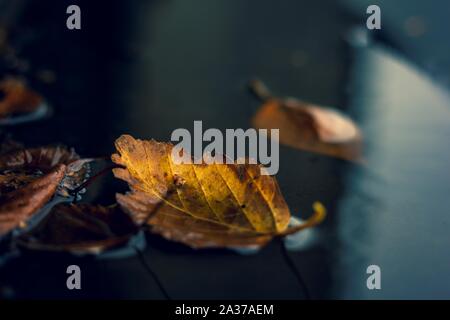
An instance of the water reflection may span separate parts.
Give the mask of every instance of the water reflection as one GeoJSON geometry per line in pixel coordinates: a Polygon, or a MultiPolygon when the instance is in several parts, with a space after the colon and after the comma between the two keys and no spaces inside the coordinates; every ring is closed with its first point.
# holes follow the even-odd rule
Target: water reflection
{"type": "Polygon", "coordinates": [[[353,169],[347,182],[348,187],[339,207],[339,213],[342,220],[337,229],[342,244],[336,256],[335,275],[342,281],[335,287],[334,296],[343,298],[448,298],[450,290],[449,262],[448,247],[450,243],[448,232],[450,200],[448,196],[450,152],[447,147],[450,136],[450,94],[428,78],[425,74],[383,47],[356,48],[351,103],[352,110],[357,114],[366,137],[367,153],[367,168],[353,169]],[[365,270],[369,264],[380,265],[382,273],[382,290],[378,292],[370,291],[365,287],[365,270]]]}

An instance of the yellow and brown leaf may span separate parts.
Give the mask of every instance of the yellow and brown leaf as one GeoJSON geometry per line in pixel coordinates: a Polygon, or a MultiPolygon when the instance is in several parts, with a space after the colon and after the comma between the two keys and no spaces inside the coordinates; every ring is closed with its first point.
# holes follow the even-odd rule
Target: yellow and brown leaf
{"type": "Polygon", "coordinates": [[[290,218],[290,212],[274,177],[260,174],[260,165],[250,164],[179,164],[174,162],[171,156],[173,146],[168,143],[135,139],[128,135],[123,135],[115,141],[118,153],[112,156],[112,161],[124,167],[114,169],[115,176],[129,183],[131,191],[127,195],[117,194],[117,201],[136,221],[153,226],[153,231],[161,234],[167,238],[183,242],[193,247],[222,247],[260,245],[267,243],[273,236],[281,234],[287,230],[290,218]]]}

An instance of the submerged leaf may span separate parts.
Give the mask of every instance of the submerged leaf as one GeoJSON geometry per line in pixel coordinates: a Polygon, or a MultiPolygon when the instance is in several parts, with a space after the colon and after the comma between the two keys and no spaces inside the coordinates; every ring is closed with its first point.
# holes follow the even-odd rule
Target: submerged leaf
{"type": "Polygon", "coordinates": [[[20,236],[16,239],[16,243],[21,247],[34,250],[57,251],[66,251],[80,253],[98,253],[108,249],[122,245],[126,243],[137,232],[137,228],[129,216],[122,211],[116,206],[107,207],[85,204],[76,205],[72,204],[58,204],[51,211],[34,229],[20,236]]]}
{"type": "Polygon", "coordinates": [[[287,231],[290,218],[290,212],[274,177],[261,174],[259,165],[251,164],[175,164],[172,158],[172,145],[168,143],[138,140],[128,135],[122,135],[116,142],[116,148],[119,153],[112,156],[112,161],[125,167],[112,170],[115,176],[128,182],[132,192],[125,195],[117,194],[117,202],[139,223],[146,223],[153,226],[153,231],[161,234],[167,238],[183,242],[193,247],[225,247],[262,245],[266,243],[274,236],[282,234],[287,231]]]}
{"type": "Polygon", "coordinates": [[[352,161],[362,161],[362,134],[356,124],[350,119],[336,110],[311,104],[292,98],[281,99],[272,97],[264,85],[259,81],[255,80],[250,85],[253,92],[264,102],[252,119],[253,126],[260,129],[279,129],[279,139],[281,143],[295,148],[336,157],[352,161]]]}
{"type": "Polygon", "coordinates": [[[67,197],[69,189],[82,182],[88,169],[84,166],[75,165],[80,161],[78,155],[71,149],[59,146],[54,147],[46,147],[26,149],[19,149],[0,155],[0,236],[4,235],[17,227],[22,227],[26,226],[26,222],[57,193],[67,197]]]}

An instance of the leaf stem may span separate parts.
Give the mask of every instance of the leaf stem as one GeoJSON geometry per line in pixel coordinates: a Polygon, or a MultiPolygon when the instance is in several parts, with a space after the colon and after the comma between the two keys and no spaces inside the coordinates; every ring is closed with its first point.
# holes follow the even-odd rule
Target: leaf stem
{"type": "Polygon", "coordinates": [[[268,88],[261,80],[257,79],[252,79],[254,80],[249,81],[248,86],[249,91],[259,100],[262,102],[264,102],[274,97],[268,88]]]}
{"type": "Polygon", "coordinates": [[[319,224],[325,219],[326,215],[326,208],[319,202],[315,202],[313,205],[314,212],[312,216],[308,218],[305,222],[299,225],[287,228],[284,232],[277,234],[277,236],[281,236],[282,237],[296,233],[307,228],[310,228],[319,224]]]}

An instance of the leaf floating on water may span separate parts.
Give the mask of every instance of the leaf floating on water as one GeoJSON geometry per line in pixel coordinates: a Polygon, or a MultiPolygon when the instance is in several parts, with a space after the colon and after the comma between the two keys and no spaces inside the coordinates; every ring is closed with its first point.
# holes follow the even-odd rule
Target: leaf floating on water
{"type": "Polygon", "coordinates": [[[115,163],[126,166],[127,170],[121,169],[113,169],[116,176],[132,182],[132,188],[155,196],[173,207],[194,217],[227,225],[233,228],[249,231],[266,232],[276,232],[285,229],[289,221],[289,210],[273,177],[260,175],[260,169],[258,165],[175,164],[171,159],[172,144],[138,140],[124,134],[116,142],[116,147],[121,155],[114,155],[112,159],[115,163]]]}
{"type": "Polygon", "coordinates": [[[252,119],[253,126],[260,129],[279,129],[279,135],[280,143],[296,148],[304,150],[323,154],[357,162],[362,161],[362,135],[360,130],[356,124],[349,118],[336,110],[329,108],[322,107],[291,98],[282,99],[273,97],[262,82],[255,80],[250,83],[251,90],[264,102],[252,119]]]}
{"type": "Polygon", "coordinates": [[[10,152],[0,155],[0,169],[31,168],[39,169],[44,171],[52,169],[56,164],[69,164],[76,160],[81,159],[72,148],[68,148],[64,146],[57,145],[55,146],[50,146],[21,149],[16,149],[10,152]]]}
{"type": "Polygon", "coordinates": [[[138,229],[129,216],[122,211],[116,206],[105,207],[101,206],[85,204],[76,205],[72,204],[60,204],[55,206],[47,216],[32,230],[20,236],[16,239],[16,243],[21,247],[33,250],[56,251],[66,251],[76,253],[98,253],[125,244],[137,233],[138,229]]]}
{"type": "Polygon", "coordinates": [[[4,235],[17,227],[26,225],[26,221],[52,198],[64,176],[65,172],[65,165],[60,164],[48,173],[33,180],[22,186],[19,185],[15,190],[0,194],[0,235],[4,235]]]}
{"type": "Polygon", "coordinates": [[[25,113],[29,113],[37,110],[37,109],[43,100],[41,96],[37,93],[26,86],[24,82],[16,78],[6,78],[0,82],[0,91],[2,94],[2,98],[0,98],[0,119],[10,115],[25,113]]]}
{"type": "MultiPolygon", "coordinates": [[[[131,193],[117,195],[117,201],[121,206],[137,223],[150,225],[153,232],[161,234],[166,238],[184,243],[192,247],[231,247],[262,246],[274,237],[289,232],[288,225],[290,218],[290,212],[274,177],[260,174],[260,165],[252,164],[175,164],[171,157],[172,145],[168,143],[138,140],[128,135],[123,135],[115,142],[118,153],[112,156],[112,161],[126,168],[117,168],[113,170],[115,176],[129,183],[131,193]]],[[[320,222],[315,213],[309,222],[308,228],[320,222]]]]}
{"type": "Polygon", "coordinates": [[[26,226],[26,222],[56,194],[67,196],[70,189],[83,181],[87,172],[86,166],[73,166],[80,161],[79,156],[71,149],[60,146],[47,147],[24,149],[20,149],[0,155],[0,236],[4,235],[18,227],[26,226]]]}

